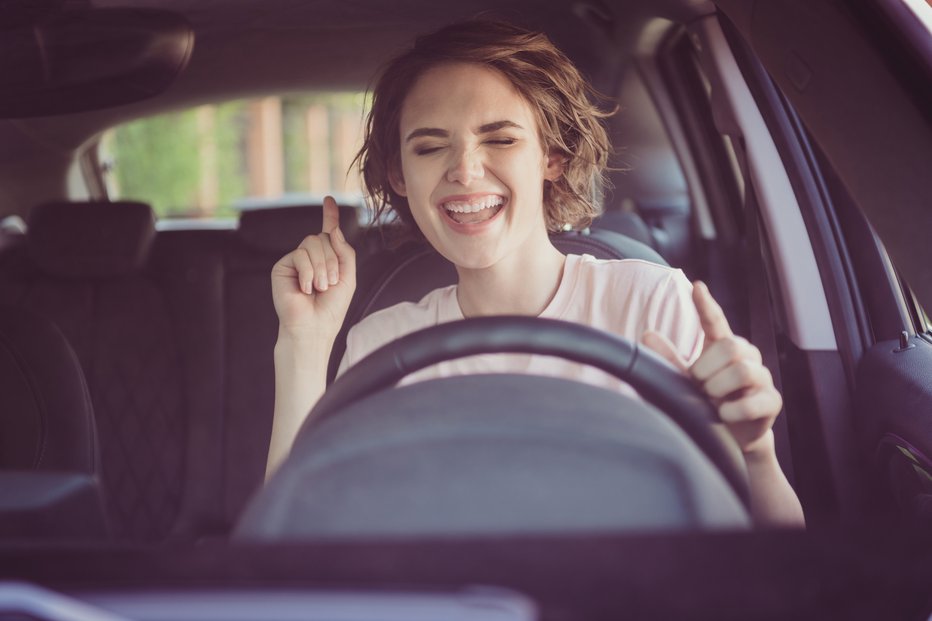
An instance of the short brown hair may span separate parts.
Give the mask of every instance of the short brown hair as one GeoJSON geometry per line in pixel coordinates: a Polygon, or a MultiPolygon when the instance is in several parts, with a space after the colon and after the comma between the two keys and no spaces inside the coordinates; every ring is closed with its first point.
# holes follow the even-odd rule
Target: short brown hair
{"type": "Polygon", "coordinates": [[[390,61],[381,74],[372,93],[372,106],[366,121],[363,145],[354,161],[360,168],[366,189],[379,221],[389,208],[406,224],[417,231],[407,200],[393,190],[389,177],[393,170],[400,170],[400,117],[404,99],[419,78],[430,68],[447,63],[472,63],[494,68],[506,77],[531,106],[537,118],[540,135],[545,152],[558,154],[565,159],[564,173],[557,181],[544,183],[545,220],[549,231],[563,230],[566,224],[576,228],[587,226],[599,211],[593,200],[594,182],[602,180],[610,149],[608,137],[601,120],[615,112],[602,110],[592,102],[602,98],[587,82],[568,58],[544,35],[500,21],[477,19],[456,23],[416,39],[413,48],[390,61]]]}

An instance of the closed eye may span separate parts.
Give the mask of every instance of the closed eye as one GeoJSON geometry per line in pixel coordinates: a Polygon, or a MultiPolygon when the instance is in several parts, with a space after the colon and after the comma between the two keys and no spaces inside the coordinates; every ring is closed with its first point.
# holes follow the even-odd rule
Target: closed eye
{"type": "Polygon", "coordinates": [[[438,151],[443,147],[437,146],[415,146],[414,151],[415,155],[428,155],[438,151]]]}

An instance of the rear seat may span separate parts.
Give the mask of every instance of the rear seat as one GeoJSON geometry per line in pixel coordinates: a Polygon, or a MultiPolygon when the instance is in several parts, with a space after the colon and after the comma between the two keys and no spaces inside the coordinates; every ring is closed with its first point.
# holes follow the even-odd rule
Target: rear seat
{"type": "MultiPolygon", "coordinates": [[[[156,541],[199,529],[196,517],[202,499],[190,494],[185,483],[198,467],[197,452],[187,448],[201,444],[206,435],[197,431],[213,408],[220,417],[219,395],[207,394],[192,370],[208,360],[220,367],[220,356],[204,356],[203,350],[216,347],[201,328],[188,329],[199,318],[190,316],[202,295],[192,292],[203,285],[211,265],[190,265],[180,255],[165,262],[181,261],[178,292],[192,294],[186,301],[144,269],[156,234],[150,208],[142,203],[46,204],[31,211],[26,242],[7,249],[0,264],[0,299],[51,320],[61,329],[76,353],[85,374],[97,422],[102,478],[115,537],[140,541],[156,541]]],[[[212,275],[219,284],[223,266],[218,262],[212,275]]],[[[205,324],[217,322],[214,314],[205,324]]]]}
{"type": "MultiPolygon", "coordinates": [[[[15,243],[0,251],[0,299],[49,318],[59,326],[75,350],[86,375],[98,425],[102,477],[116,536],[136,541],[161,541],[176,537],[199,537],[224,534],[263,480],[274,398],[273,346],[277,337],[277,320],[271,301],[269,273],[274,262],[321,226],[321,207],[294,207],[243,212],[238,230],[166,230],[156,233],[150,208],[142,203],[49,204],[32,210],[26,244],[15,243]]],[[[565,235],[561,241],[567,251],[627,256],[625,244],[639,244],[604,231],[590,236],[565,235]]],[[[342,230],[352,242],[361,245],[355,209],[341,210],[342,230]]],[[[366,262],[377,280],[383,266],[366,262]]]]}

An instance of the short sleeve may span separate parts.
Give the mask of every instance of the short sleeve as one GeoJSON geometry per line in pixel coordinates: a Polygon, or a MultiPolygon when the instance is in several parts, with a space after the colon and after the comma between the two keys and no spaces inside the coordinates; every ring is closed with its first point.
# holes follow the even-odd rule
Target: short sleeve
{"type": "Polygon", "coordinates": [[[704,333],[692,297],[692,285],[683,272],[677,269],[671,271],[669,275],[657,288],[651,297],[648,306],[647,324],[649,328],[666,336],[676,347],[688,364],[692,364],[701,354],[704,341],[704,333]]]}
{"type": "Polygon", "coordinates": [[[353,327],[347,332],[346,345],[343,356],[337,370],[336,377],[339,377],[358,360],[358,348],[356,334],[358,325],[353,327]]]}

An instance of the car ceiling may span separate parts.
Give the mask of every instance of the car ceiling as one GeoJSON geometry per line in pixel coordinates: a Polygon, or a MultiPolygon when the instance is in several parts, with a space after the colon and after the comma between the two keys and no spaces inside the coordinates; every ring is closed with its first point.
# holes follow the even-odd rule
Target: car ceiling
{"type": "Polygon", "coordinates": [[[714,9],[709,1],[699,0],[462,0],[452,3],[433,0],[267,0],[97,0],[93,3],[65,1],[66,6],[157,8],[182,14],[190,21],[195,33],[195,47],[189,66],[165,93],[144,102],[88,113],[16,122],[18,126],[63,148],[74,149],[101,129],[151,113],[226,99],[274,93],[320,90],[363,91],[386,58],[409,45],[413,36],[456,20],[483,15],[499,17],[547,32],[600,88],[611,90],[618,86],[605,78],[615,79],[626,56],[637,47],[646,23],[659,19],[680,23],[714,9]]]}

